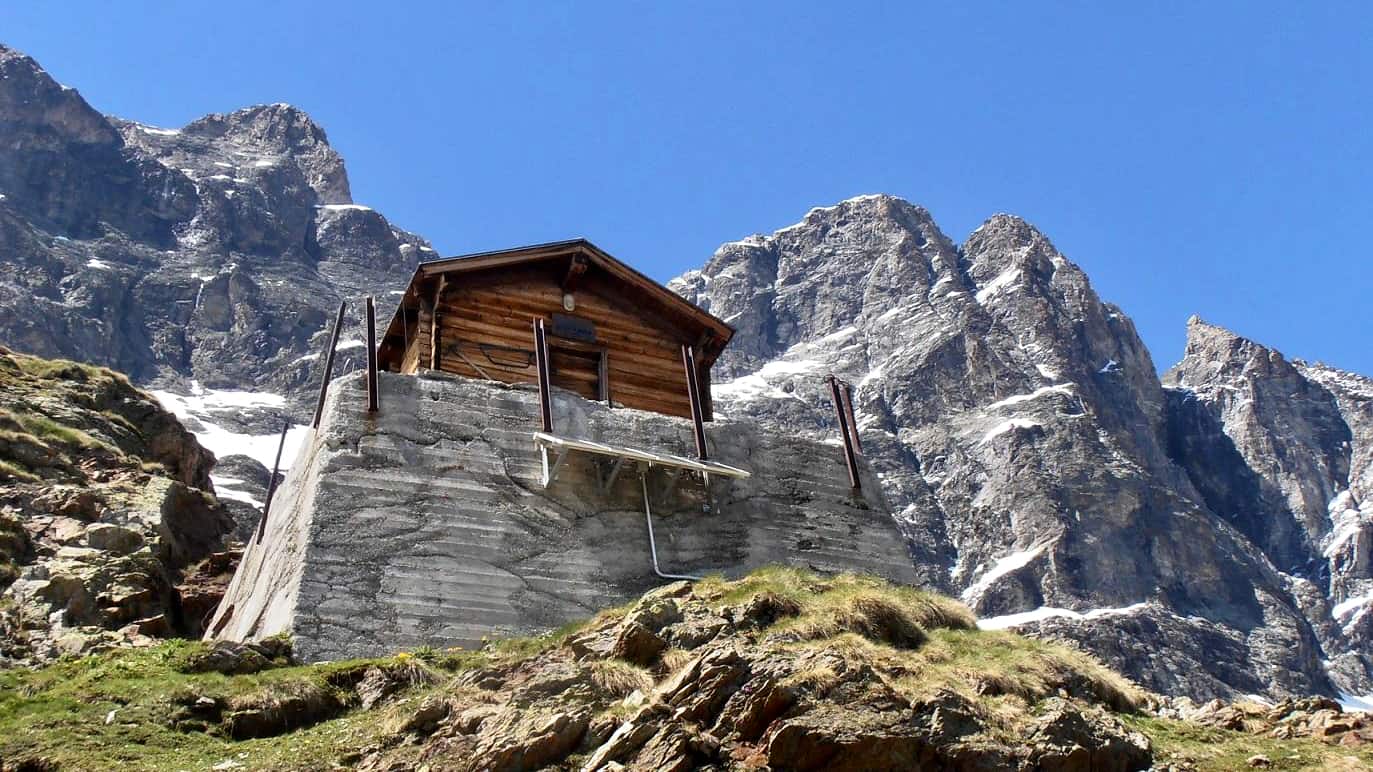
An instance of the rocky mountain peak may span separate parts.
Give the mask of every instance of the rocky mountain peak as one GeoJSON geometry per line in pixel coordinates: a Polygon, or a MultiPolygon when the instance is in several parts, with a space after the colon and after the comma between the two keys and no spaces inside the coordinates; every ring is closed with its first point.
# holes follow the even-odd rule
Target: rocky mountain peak
{"type": "Polygon", "coordinates": [[[0,211],[9,207],[47,230],[66,237],[95,237],[110,227],[163,246],[170,239],[171,223],[190,215],[177,197],[184,186],[154,164],[149,164],[125,147],[120,134],[109,120],[93,109],[75,90],[59,84],[32,59],[10,48],[0,48],[0,147],[6,148],[0,159],[0,211]]]}
{"type": "Polygon", "coordinates": [[[325,131],[302,110],[284,103],[248,107],[225,114],[210,114],[179,129],[164,129],[128,122],[123,124],[125,138],[174,168],[189,161],[185,156],[211,156],[219,168],[198,171],[217,173],[239,166],[251,169],[265,169],[287,163],[301,170],[317,204],[352,204],[349,181],[343,160],[329,143],[325,131]]]}
{"type": "Polygon", "coordinates": [[[968,261],[967,266],[968,274],[981,286],[1008,271],[1026,271],[1049,278],[1059,269],[1070,269],[1076,276],[1082,276],[1081,271],[1062,256],[1046,236],[1036,227],[1018,216],[1002,213],[990,217],[968,237],[962,249],[968,261]]]}
{"type": "Polygon", "coordinates": [[[1199,316],[1193,314],[1187,321],[1187,339],[1183,359],[1164,376],[1164,382],[1170,385],[1196,389],[1232,388],[1246,379],[1260,377],[1299,377],[1296,369],[1280,352],[1252,341],[1226,328],[1206,322],[1199,316]]]}
{"type": "Polygon", "coordinates": [[[0,250],[11,267],[0,277],[0,339],[31,352],[95,362],[125,370],[139,382],[187,388],[191,378],[207,387],[264,389],[294,398],[295,387],[311,378],[324,329],[341,299],[386,292],[402,284],[428,245],[392,226],[381,214],[352,202],[345,165],[321,128],[301,110],[286,104],[262,105],[201,118],[177,130],[99,115],[74,91],[57,84],[29,58],[8,48],[0,51],[0,180],[0,250]]]}
{"type": "Polygon", "coordinates": [[[1164,382],[1182,390],[1208,412],[1245,463],[1273,485],[1265,491],[1262,485],[1249,502],[1217,505],[1218,510],[1241,509],[1269,514],[1254,537],[1267,546],[1274,563],[1292,572],[1309,575],[1324,583],[1325,570],[1318,556],[1322,540],[1332,528],[1330,507],[1339,492],[1350,486],[1352,432],[1347,418],[1358,417],[1358,410],[1342,411],[1340,396],[1350,397],[1348,386],[1357,383],[1357,377],[1327,368],[1313,368],[1290,362],[1279,352],[1194,316],[1188,322],[1188,337],[1183,359],[1164,376],[1164,382]]]}
{"type": "MultiPolygon", "coordinates": [[[[89,106],[77,92],[56,82],[35,60],[13,49],[0,45],[0,131],[7,135],[17,134],[22,128],[43,128],[43,133],[30,138],[48,149],[55,150],[64,143],[103,144],[118,143],[119,137],[102,115],[89,106]]],[[[0,169],[9,165],[0,157],[0,169]]]]}

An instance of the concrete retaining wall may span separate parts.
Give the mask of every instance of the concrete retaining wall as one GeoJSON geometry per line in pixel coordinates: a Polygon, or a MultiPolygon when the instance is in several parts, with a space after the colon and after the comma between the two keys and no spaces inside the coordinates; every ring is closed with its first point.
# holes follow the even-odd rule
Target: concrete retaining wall
{"type": "MultiPolygon", "coordinates": [[[[242,640],[289,632],[307,661],[378,655],[420,646],[476,646],[482,638],[534,632],[586,617],[664,582],[652,572],[639,474],[626,469],[606,495],[600,492],[597,469],[588,455],[572,455],[549,490],[539,485],[540,457],[530,435],[538,428],[538,398],[534,389],[439,375],[405,376],[382,372],[380,414],[368,417],[361,373],[335,380],[319,432],[307,440],[274,500],[262,544],[250,544],[210,629],[214,637],[242,640]]],[[[850,492],[841,445],[808,441],[744,422],[719,421],[707,426],[713,459],[752,471],[748,481],[713,480],[710,500],[698,481],[686,479],[665,499],[663,471],[650,474],[659,559],[664,572],[698,574],[717,571],[733,577],[770,562],[807,566],[826,572],[855,570],[913,583],[911,560],[866,465],[862,497],[850,492]]],[[[560,391],[554,397],[557,434],[685,455],[695,452],[690,422],[644,412],[606,407],[560,391]]]]}

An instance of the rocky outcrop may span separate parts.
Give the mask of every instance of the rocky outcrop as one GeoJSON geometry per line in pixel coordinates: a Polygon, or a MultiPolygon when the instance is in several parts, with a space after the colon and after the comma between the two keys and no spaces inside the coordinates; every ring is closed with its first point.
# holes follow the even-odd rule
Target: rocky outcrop
{"type": "Polygon", "coordinates": [[[1349,711],[1327,698],[1197,703],[1148,694],[1078,651],[1008,633],[976,630],[971,612],[951,599],[858,575],[829,576],[773,566],[732,582],[719,578],[667,584],[583,623],[530,638],[491,640],[478,649],[420,649],[379,658],[299,665],[287,641],[170,643],[146,650],[129,648],[3,673],[5,710],[0,712],[0,755],[9,769],[103,769],[108,768],[446,770],[543,769],[569,770],[726,769],[1156,770],[1195,772],[1269,766],[1282,769],[1362,769],[1373,760],[1369,714],[1349,711]]]}
{"type": "Polygon", "coordinates": [[[35,660],[158,637],[199,634],[207,603],[185,604],[178,586],[184,568],[221,550],[234,521],[214,497],[208,473],[214,460],[179,423],[149,396],[133,387],[123,376],[101,368],[25,356],[0,348],[0,528],[0,556],[6,569],[0,576],[0,662],[35,660]]]}
{"type": "MultiPolygon", "coordinates": [[[[1317,470],[1338,479],[1349,463],[1338,458],[1340,422],[1312,415],[1312,429],[1332,451],[1309,463],[1292,458],[1291,467],[1242,465],[1209,412],[1192,410],[1176,391],[1163,389],[1149,354],[1126,315],[1097,297],[1084,273],[1028,222],[1002,214],[989,219],[959,247],[941,233],[926,210],[890,196],[865,196],[811,211],[797,225],[723,246],[704,267],[673,282],[674,289],[727,319],[741,331],[723,367],[737,378],[715,387],[717,413],[795,426],[818,435],[832,430],[832,407],[819,381],[831,371],[853,382],[865,452],[880,474],[925,585],[961,595],[990,626],[1008,626],[1078,641],[1153,689],[1205,697],[1260,692],[1295,694],[1333,691],[1324,663],[1351,650],[1316,629],[1330,620],[1309,612],[1291,572],[1309,528],[1270,529],[1271,511],[1222,504],[1230,499],[1281,504],[1299,500],[1316,519],[1338,486],[1307,480],[1317,470]],[[1217,459],[1209,473],[1179,460],[1183,457],[1217,459]]],[[[1341,678],[1339,689],[1355,691],[1363,682],[1341,678]]]]}
{"type": "Polygon", "coordinates": [[[1162,708],[1158,714],[1205,726],[1248,733],[1283,740],[1298,738],[1311,738],[1326,744],[1346,748],[1361,748],[1373,745],[1373,716],[1366,712],[1346,712],[1337,702],[1326,698],[1286,699],[1274,705],[1252,701],[1224,703],[1217,699],[1198,706],[1185,699],[1174,701],[1173,705],[1162,708]]]}
{"type": "MultiPolygon", "coordinates": [[[[378,212],[353,203],[344,164],[321,128],[299,109],[278,103],[202,118],[179,129],[162,129],[100,115],[75,90],[58,84],[29,57],[0,45],[0,213],[0,249],[8,268],[0,277],[0,343],[44,356],[58,356],[115,367],[141,384],[157,383],[182,391],[191,379],[208,387],[271,392],[292,400],[285,406],[303,414],[317,356],[339,301],[400,287],[428,247],[423,241],[390,225],[378,212]]],[[[384,314],[390,298],[378,298],[384,314]]]]}
{"type": "MultiPolygon", "coordinates": [[[[1039,769],[1137,770],[1150,766],[1151,746],[1147,737],[1127,727],[1114,712],[1131,712],[1140,694],[1126,685],[1113,686],[1089,666],[1069,665],[1062,652],[1043,652],[1058,672],[1043,682],[1031,676],[1016,687],[1024,708],[1007,708],[993,719],[988,710],[1000,687],[985,681],[978,697],[958,679],[995,678],[968,660],[946,681],[947,673],[912,678],[944,640],[976,635],[966,611],[932,597],[893,592],[879,583],[847,577],[827,581],[801,573],[771,573],[737,583],[670,584],[643,597],[626,611],[607,614],[528,660],[492,664],[458,676],[455,690],[420,701],[396,726],[395,734],[361,759],[361,770],[395,769],[415,764],[463,770],[512,770],[552,766],[585,770],[759,768],[784,770],[1039,769]],[[635,666],[613,658],[620,640],[652,635],[665,645],[635,666]]],[[[982,654],[1003,657],[1022,644],[988,635],[982,654]]]]}

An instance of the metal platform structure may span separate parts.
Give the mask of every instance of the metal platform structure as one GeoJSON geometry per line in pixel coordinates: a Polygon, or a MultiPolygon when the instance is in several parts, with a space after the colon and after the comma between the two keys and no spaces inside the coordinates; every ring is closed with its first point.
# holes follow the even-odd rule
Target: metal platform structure
{"type": "Polygon", "coordinates": [[[533,432],[533,440],[540,450],[542,461],[542,473],[541,484],[546,488],[553,482],[570,452],[581,452],[610,459],[614,462],[601,481],[602,490],[608,490],[626,463],[641,464],[647,469],[657,467],[678,472],[696,472],[707,476],[714,475],[736,479],[747,479],[751,472],[719,462],[596,442],[590,440],[562,437],[549,432],[533,432]]]}

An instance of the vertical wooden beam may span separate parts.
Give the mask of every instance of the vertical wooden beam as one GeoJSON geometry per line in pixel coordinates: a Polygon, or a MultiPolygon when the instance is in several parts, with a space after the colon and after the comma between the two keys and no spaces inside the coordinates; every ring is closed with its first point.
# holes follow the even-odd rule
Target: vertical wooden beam
{"type": "Polygon", "coordinates": [[[264,534],[271,503],[276,489],[281,460],[288,431],[291,425],[288,418],[284,422],[271,476],[264,501],[263,509],[255,539],[256,543],[261,543],[264,534]]]}
{"type": "Polygon", "coordinates": [[[324,363],[324,367],[316,409],[312,421],[311,427],[317,429],[320,423],[329,385],[332,375],[332,371],[337,346],[341,332],[346,308],[346,300],[340,304],[324,363]]]}
{"type": "Polygon", "coordinates": [[[842,436],[846,462],[852,488],[856,491],[861,489],[861,482],[848,419],[844,407],[838,380],[831,374],[826,380],[829,384],[838,422],[842,436]]]}
{"type": "MultiPolygon", "coordinates": [[[[712,380],[710,366],[698,366],[698,387],[702,409],[703,419],[708,422],[714,422],[713,408],[712,380]]],[[[708,330],[702,333],[694,351],[698,358],[698,362],[706,357],[708,348],[713,345],[715,338],[714,333],[708,330]]]]}
{"type": "Polygon", "coordinates": [[[701,404],[703,417],[704,421],[713,422],[714,418],[713,407],[712,380],[710,368],[706,367],[700,367],[698,375],[698,388],[701,394],[701,404]]]}
{"type": "Polygon", "coordinates": [[[533,321],[534,344],[540,402],[540,412],[542,431],[548,433],[553,433],[551,406],[551,383],[549,375],[549,364],[544,321],[541,317],[533,321]]]}
{"type": "Polygon", "coordinates": [[[374,300],[373,296],[368,296],[365,303],[366,315],[367,372],[368,413],[376,413],[379,409],[379,381],[377,357],[377,351],[375,343],[375,311],[374,300]]]}
{"type": "Polygon", "coordinates": [[[852,399],[853,389],[851,385],[846,382],[841,382],[841,395],[843,399],[843,404],[852,437],[853,446],[858,454],[862,455],[862,448],[852,399]]]}
{"type": "Polygon", "coordinates": [[[688,396],[697,449],[697,456],[702,460],[708,460],[708,453],[704,431],[702,410],[699,391],[698,373],[692,347],[682,344],[681,349],[684,370],[687,383],[688,396]]]}
{"type": "Polygon", "coordinates": [[[613,407],[611,395],[609,373],[609,353],[604,349],[600,352],[598,365],[599,399],[605,403],[609,407],[613,407]]]}
{"type": "Polygon", "coordinates": [[[430,370],[441,370],[441,338],[440,311],[439,306],[442,295],[446,287],[446,276],[440,274],[435,290],[430,321],[430,370]]]}

